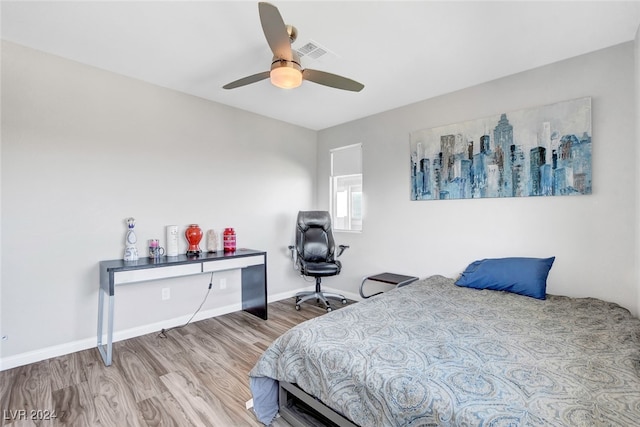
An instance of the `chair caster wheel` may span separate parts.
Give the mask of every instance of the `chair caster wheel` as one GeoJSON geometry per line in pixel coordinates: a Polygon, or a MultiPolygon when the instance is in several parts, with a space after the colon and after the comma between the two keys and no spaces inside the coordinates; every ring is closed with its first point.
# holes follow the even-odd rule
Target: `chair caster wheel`
{"type": "Polygon", "coordinates": [[[332,311],[332,307],[327,307],[326,310],[327,312],[331,312],[332,311]]]}
{"type": "Polygon", "coordinates": [[[341,303],[342,301],[342,304],[346,304],[347,302],[347,300],[346,299],[342,299],[341,303]]]}
{"type": "Polygon", "coordinates": [[[296,304],[295,307],[296,311],[300,311],[301,308],[300,305],[296,304]]]}

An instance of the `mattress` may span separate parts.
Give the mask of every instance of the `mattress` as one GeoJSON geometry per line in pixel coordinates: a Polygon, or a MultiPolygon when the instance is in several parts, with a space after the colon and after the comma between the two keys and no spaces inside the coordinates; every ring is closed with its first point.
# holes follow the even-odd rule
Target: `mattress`
{"type": "Polygon", "coordinates": [[[265,424],[269,424],[277,412],[277,381],[286,381],[295,384],[327,406],[360,426],[600,426],[637,426],[640,419],[640,321],[619,305],[592,298],[573,298],[551,295],[542,300],[500,291],[468,289],[456,286],[451,278],[433,276],[299,324],[274,341],[260,358],[250,373],[256,416],[265,424]]]}

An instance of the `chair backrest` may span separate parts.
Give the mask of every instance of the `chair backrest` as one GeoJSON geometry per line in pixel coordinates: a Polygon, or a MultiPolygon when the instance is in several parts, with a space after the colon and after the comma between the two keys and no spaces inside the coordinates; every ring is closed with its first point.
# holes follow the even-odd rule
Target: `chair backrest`
{"type": "Polygon", "coordinates": [[[334,262],[335,258],[335,244],[332,232],[331,219],[329,212],[323,211],[300,211],[297,218],[296,237],[296,249],[299,257],[308,262],[334,262]]]}

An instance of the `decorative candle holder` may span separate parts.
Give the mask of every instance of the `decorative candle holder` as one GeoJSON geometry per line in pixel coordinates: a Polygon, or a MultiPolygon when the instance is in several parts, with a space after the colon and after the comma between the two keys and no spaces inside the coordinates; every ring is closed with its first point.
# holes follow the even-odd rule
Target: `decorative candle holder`
{"type": "Polygon", "coordinates": [[[223,235],[223,246],[224,252],[236,252],[236,231],[232,228],[225,228],[223,235]]]}
{"type": "Polygon", "coordinates": [[[158,259],[162,257],[165,253],[165,248],[161,247],[158,239],[149,239],[149,258],[156,259],[158,259]]]}
{"type": "Polygon", "coordinates": [[[196,256],[200,255],[201,251],[199,245],[203,235],[201,228],[196,224],[191,224],[185,231],[185,235],[186,239],[189,244],[188,249],[186,253],[187,256],[196,256]]]}
{"type": "Polygon", "coordinates": [[[212,229],[209,229],[206,234],[207,239],[206,240],[207,250],[209,253],[213,253],[217,251],[218,239],[216,232],[212,229]]]}
{"type": "Polygon", "coordinates": [[[174,257],[178,256],[179,252],[178,245],[178,225],[167,225],[166,228],[167,241],[166,246],[166,256],[170,257],[174,257]]]}

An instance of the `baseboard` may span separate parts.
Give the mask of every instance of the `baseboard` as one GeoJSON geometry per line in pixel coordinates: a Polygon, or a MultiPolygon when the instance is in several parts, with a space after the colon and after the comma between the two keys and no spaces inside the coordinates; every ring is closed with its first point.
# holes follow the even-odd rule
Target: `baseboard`
{"type": "MultiPolygon", "coordinates": [[[[93,337],[31,351],[3,358],[0,358],[0,371],[2,371],[59,356],[97,347],[97,337],[93,337]]],[[[184,324],[188,321],[191,315],[187,315],[128,329],[114,332],[113,337],[113,342],[120,341],[159,331],[184,324]]],[[[243,310],[240,303],[199,312],[193,319],[192,322],[243,310]]],[[[106,342],[106,337],[103,337],[103,342],[106,342]]]]}
{"type": "Polygon", "coordinates": [[[27,352],[8,357],[0,358],[0,371],[2,371],[34,363],[51,358],[84,350],[92,347],[96,347],[97,343],[96,337],[93,337],[72,342],[48,347],[27,352]]]}
{"type": "Polygon", "coordinates": [[[338,293],[339,294],[344,295],[347,299],[357,301],[361,301],[362,299],[359,294],[352,293],[350,292],[346,292],[342,290],[334,288],[328,287],[324,287],[323,285],[322,289],[328,292],[338,293]]]}
{"type": "MultiPolygon", "coordinates": [[[[0,358],[0,371],[2,371],[56,357],[92,348],[97,347],[97,336],[26,352],[12,356],[0,358]]],[[[186,315],[179,317],[120,331],[114,331],[113,342],[121,341],[185,324],[192,315],[186,315]]],[[[238,303],[208,310],[199,313],[193,318],[193,322],[242,310],[242,305],[238,303]]],[[[268,303],[294,297],[297,292],[309,290],[309,286],[268,296],[268,303]]],[[[328,287],[322,288],[329,292],[340,293],[348,299],[359,301],[361,297],[359,295],[328,287]]],[[[106,342],[105,336],[102,342],[106,342]]]]}
{"type": "MultiPolygon", "coordinates": [[[[268,298],[268,303],[282,300],[294,297],[296,293],[310,290],[309,286],[303,287],[293,290],[273,295],[268,298]]],[[[359,294],[355,294],[350,292],[346,292],[342,290],[334,288],[322,286],[322,290],[329,292],[336,293],[343,295],[348,299],[356,301],[361,301],[362,299],[359,294]]]]}

